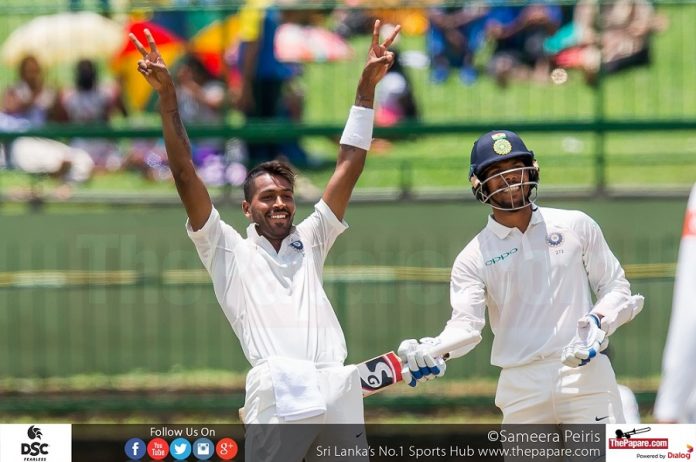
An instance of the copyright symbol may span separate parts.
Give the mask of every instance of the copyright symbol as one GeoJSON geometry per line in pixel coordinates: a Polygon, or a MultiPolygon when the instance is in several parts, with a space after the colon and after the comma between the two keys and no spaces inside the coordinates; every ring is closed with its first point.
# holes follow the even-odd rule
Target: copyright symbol
{"type": "Polygon", "coordinates": [[[488,440],[492,442],[498,441],[499,439],[499,434],[497,431],[493,430],[488,432],[488,440]]]}

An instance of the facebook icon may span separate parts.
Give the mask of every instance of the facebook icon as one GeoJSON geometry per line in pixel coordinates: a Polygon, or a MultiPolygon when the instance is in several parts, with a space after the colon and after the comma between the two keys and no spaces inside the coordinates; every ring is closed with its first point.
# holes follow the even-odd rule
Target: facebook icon
{"type": "Polygon", "coordinates": [[[127,457],[131,460],[140,460],[145,456],[146,452],[146,446],[143,440],[136,438],[131,438],[125,443],[124,450],[127,457]]]}

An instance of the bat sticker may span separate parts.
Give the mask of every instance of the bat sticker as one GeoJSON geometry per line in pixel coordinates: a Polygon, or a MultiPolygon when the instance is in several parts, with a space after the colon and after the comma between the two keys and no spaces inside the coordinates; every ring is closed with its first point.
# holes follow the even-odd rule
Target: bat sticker
{"type": "Polygon", "coordinates": [[[393,351],[364,362],[358,365],[358,369],[361,379],[361,384],[363,391],[363,395],[367,396],[402,380],[401,371],[402,364],[397,356],[393,351]]]}

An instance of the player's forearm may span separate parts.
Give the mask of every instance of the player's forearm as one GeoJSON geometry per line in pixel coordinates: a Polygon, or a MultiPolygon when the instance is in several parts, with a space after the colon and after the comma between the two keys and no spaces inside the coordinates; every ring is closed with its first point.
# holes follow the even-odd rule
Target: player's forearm
{"type": "MultiPolygon", "coordinates": [[[[347,181],[352,182],[351,190],[357,181],[364,167],[367,150],[351,145],[341,144],[336,170],[344,174],[347,181]]],[[[367,82],[362,75],[356,91],[355,101],[354,106],[373,110],[375,93],[375,85],[367,82]]],[[[374,117],[372,113],[364,112],[365,116],[370,118],[374,117]]],[[[369,143],[372,140],[370,135],[370,140],[365,140],[369,143]]]]}
{"type": "Polygon", "coordinates": [[[363,107],[367,108],[372,109],[374,105],[375,89],[375,85],[365,81],[364,77],[361,77],[356,93],[355,101],[354,105],[359,107],[363,107]]]}
{"type": "Polygon", "coordinates": [[[609,294],[601,299],[592,310],[592,313],[597,314],[601,320],[601,328],[609,335],[613,334],[619,327],[633,319],[643,308],[644,298],[640,295],[630,295],[630,291],[628,295],[621,293],[609,294]]]}
{"type": "MultiPolygon", "coordinates": [[[[337,162],[336,172],[342,177],[351,190],[355,185],[365,165],[367,150],[353,145],[341,144],[337,162]]],[[[368,109],[372,109],[374,105],[375,90],[375,86],[361,77],[360,81],[357,88],[354,106],[368,109]]],[[[370,119],[373,119],[373,113],[364,111],[359,114],[370,119]]],[[[371,132],[368,140],[364,140],[369,144],[371,141],[371,132]]]]}
{"type": "Polygon", "coordinates": [[[162,123],[163,136],[170,168],[175,178],[183,172],[193,167],[191,156],[191,145],[185,128],[180,116],[175,90],[164,92],[160,95],[160,112],[162,123]]]}
{"type": "Polygon", "coordinates": [[[343,184],[346,189],[352,191],[360,176],[364,168],[367,151],[363,149],[353,146],[341,145],[338,157],[335,171],[335,175],[341,178],[343,184]]]}
{"type": "Polygon", "coordinates": [[[191,148],[189,139],[179,113],[177,105],[176,94],[173,90],[160,95],[160,108],[165,146],[169,163],[178,193],[186,210],[191,227],[194,231],[203,227],[212,211],[212,203],[206,187],[198,176],[191,158],[191,148]]]}
{"type": "Polygon", "coordinates": [[[465,355],[475,348],[479,344],[482,339],[480,331],[468,326],[466,327],[459,325],[450,321],[442,332],[438,337],[439,341],[443,344],[459,344],[463,346],[448,352],[449,358],[457,358],[465,355]]]}

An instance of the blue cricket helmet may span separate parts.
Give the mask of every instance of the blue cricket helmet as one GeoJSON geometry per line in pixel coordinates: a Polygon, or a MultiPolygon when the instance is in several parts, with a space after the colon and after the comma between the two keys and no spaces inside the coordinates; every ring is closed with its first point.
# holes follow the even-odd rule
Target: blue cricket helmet
{"type": "Polygon", "coordinates": [[[483,182],[482,174],[489,166],[497,162],[508,159],[521,157],[525,158],[526,163],[531,166],[534,160],[534,152],[528,149],[520,137],[514,132],[507,130],[495,130],[487,133],[478,138],[474,144],[471,153],[470,161],[469,180],[474,175],[483,182]]]}
{"type": "Polygon", "coordinates": [[[520,137],[514,132],[507,130],[494,130],[483,135],[476,140],[471,151],[469,177],[474,196],[483,203],[488,203],[494,192],[486,192],[484,186],[487,182],[483,175],[484,171],[490,166],[498,162],[514,158],[522,158],[527,168],[529,177],[527,183],[531,186],[527,200],[534,201],[530,198],[534,190],[534,199],[536,195],[536,189],[539,179],[539,168],[532,151],[528,149],[520,137]]]}

